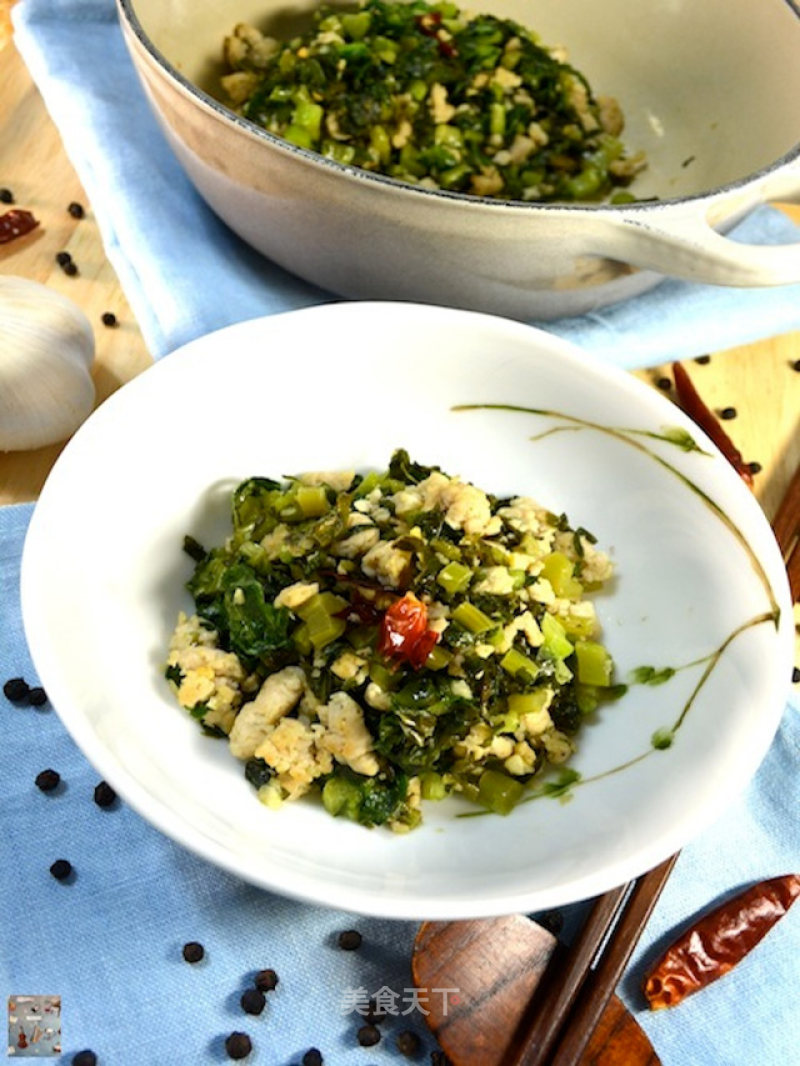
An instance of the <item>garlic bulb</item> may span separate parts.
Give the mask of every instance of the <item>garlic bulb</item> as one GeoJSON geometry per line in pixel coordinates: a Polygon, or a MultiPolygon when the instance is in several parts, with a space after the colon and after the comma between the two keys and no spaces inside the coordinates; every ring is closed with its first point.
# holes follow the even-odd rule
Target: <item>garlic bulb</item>
{"type": "Polygon", "coordinates": [[[89,320],[75,303],[44,285],[18,277],[0,275],[0,451],[32,449],[67,439],[90,414],[94,406],[95,390],[90,374],[95,348],[93,331],[89,320]]]}

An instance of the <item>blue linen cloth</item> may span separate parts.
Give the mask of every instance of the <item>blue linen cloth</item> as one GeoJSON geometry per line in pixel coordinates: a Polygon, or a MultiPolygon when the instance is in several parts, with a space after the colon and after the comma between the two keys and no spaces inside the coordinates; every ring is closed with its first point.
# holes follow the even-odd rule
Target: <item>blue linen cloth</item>
{"type": "MultiPolygon", "coordinates": [[[[249,1032],[255,1048],[248,1062],[290,1066],[312,1045],[320,1048],[328,1065],[407,1061],[393,1045],[397,1032],[411,1028],[423,1039],[422,1061],[434,1046],[411,994],[410,956],[415,924],[381,921],[296,903],[246,885],[171,842],[121,803],[103,811],[91,801],[97,776],[49,707],[19,708],[0,696],[6,727],[0,753],[0,840],[0,997],[41,994],[62,996],[64,1063],[85,1046],[97,1050],[100,1066],[228,1062],[223,1040],[233,1029],[249,1032]],[[354,1033],[363,1020],[354,1006],[380,991],[392,1007],[380,1045],[359,1049],[354,1033]],[[260,1018],[243,1014],[238,999],[257,969],[273,967],[282,978],[260,1018]],[[338,931],[357,927],[365,937],[362,949],[348,954],[335,946],[338,931]],[[59,790],[44,794],[33,783],[38,772],[50,766],[63,776],[59,790]],[[195,966],[183,961],[180,947],[191,939],[204,943],[207,957],[195,966]],[[75,879],[61,884],[47,870],[61,856],[74,863],[75,879]]],[[[23,0],[14,10],[17,44],[31,70],[89,196],[109,254],[154,358],[229,322],[313,304],[331,298],[261,258],[225,228],[194,193],[163,140],[150,114],[121,41],[113,0],[23,0]]],[[[665,1066],[773,1066],[796,1059],[800,1028],[794,997],[800,954],[800,911],[791,914],[735,972],[673,1012],[649,1015],[638,992],[643,965],[691,916],[739,886],[800,867],[800,725],[796,707],[789,707],[768,756],[750,787],[716,825],[684,850],[619,991],[653,1041],[665,1066]]],[[[643,366],[714,350],[800,327],[800,287],[744,291],[666,282],[652,293],[593,316],[546,326],[621,366],[643,366]]],[[[19,616],[19,561],[31,507],[0,507],[0,663],[3,679],[20,675],[36,683],[19,616]]],[[[742,239],[776,243],[798,239],[798,231],[778,212],[765,207],[736,229],[742,239]]]]}
{"type": "MultiPolygon", "coordinates": [[[[26,0],[14,9],[17,44],[39,87],[92,204],[109,257],[116,270],[152,354],[157,357],[203,333],[236,321],[320,302],[331,297],[257,255],[219,221],[196,194],[157,128],[126,52],[117,23],[113,0],[26,0]]],[[[625,368],[648,366],[718,350],[800,328],[800,285],[765,289],[733,289],[668,280],[649,293],[591,315],[539,324],[625,368]]],[[[731,236],[754,243],[776,244],[800,241],[800,230],[779,211],[765,205],[740,224],[731,236]]]]}

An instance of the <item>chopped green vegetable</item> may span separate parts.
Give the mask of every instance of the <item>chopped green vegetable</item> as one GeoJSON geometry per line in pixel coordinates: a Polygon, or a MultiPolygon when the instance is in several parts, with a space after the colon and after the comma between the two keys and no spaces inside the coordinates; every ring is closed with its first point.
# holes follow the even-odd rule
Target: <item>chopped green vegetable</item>
{"type": "Polygon", "coordinates": [[[272,133],[329,158],[415,184],[485,197],[529,201],[597,201],[628,185],[645,164],[642,152],[629,157],[619,137],[624,121],[616,102],[595,95],[584,75],[565,60],[561,49],[547,47],[536,34],[513,20],[485,14],[468,15],[452,4],[363,0],[356,11],[319,6],[310,30],[281,43],[265,37],[253,26],[238,24],[223,44],[228,70],[221,80],[230,102],[243,116],[272,133]]]}
{"type": "MultiPolygon", "coordinates": [[[[541,773],[569,758],[586,717],[600,702],[617,697],[625,687],[613,684],[613,661],[598,639],[598,622],[577,575],[583,567],[599,588],[612,569],[588,532],[526,499],[492,496],[433,465],[422,465],[399,448],[383,471],[246,480],[232,493],[232,531],[221,545],[191,551],[196,567],[188,584],[196,614],[181,617],[172,638],[165,675],[182,706],[210,736],[227,736],[260,800],[268,809],[315,791],[329,815],[404,832],[420,823],[420,803],[455,796],[501,815],[535,792],[541,773]]],[[[543,793],[564,795],[575,778],[562,776],[543,793]]],[[[451,147],[459,138],[443,123],[438,134],[440,146],[451,147]]],[[[638,680],[656,683],[658,671],[641,667],[638,680]]]]}

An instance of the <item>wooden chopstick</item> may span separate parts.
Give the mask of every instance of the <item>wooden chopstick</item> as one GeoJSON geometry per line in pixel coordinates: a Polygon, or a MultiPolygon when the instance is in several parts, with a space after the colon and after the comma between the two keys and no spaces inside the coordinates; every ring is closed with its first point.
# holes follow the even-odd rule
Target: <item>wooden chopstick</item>
{"type": "Polygon", "coordinates": [[[666,882],[677,856],[672,857],[637,879],[598,897],[578,938],[562,959],[554,959],[552,970],[547,970],[541,984],[541,995],[535,995],[520,1025],[510,1066],[574,1066],[590,1038],[613,993],[636,943],[666,882]]]}

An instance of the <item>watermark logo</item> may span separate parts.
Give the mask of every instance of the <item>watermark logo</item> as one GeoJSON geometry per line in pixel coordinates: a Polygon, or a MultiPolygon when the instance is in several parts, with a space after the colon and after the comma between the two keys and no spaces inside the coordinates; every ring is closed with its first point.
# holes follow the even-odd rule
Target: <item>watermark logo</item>
{"type": "Polygon", "coordinates": [[[17,995],[8,997],[8,1055],[16,1057],[53,1057],[61,1054],[61,1000],[60,996],[36,995],[17,995]]]}
{"type": "Polygon", "coordinates": [[[438,987],[434,988],[418,987],[405,988],[402,993],[384,985],[371,995],[366,988],[360,986],[355,988],[345,988],[340,1005],[342,1013],[358,1013],[364,1016],[374,1015],[408,1015],[416,1011],[426,1016],[430,1014],[432,1009],[443,1017],[447,1017],[450,1009],[461,1001],[460,989],[452,987],[438,987]]]}

